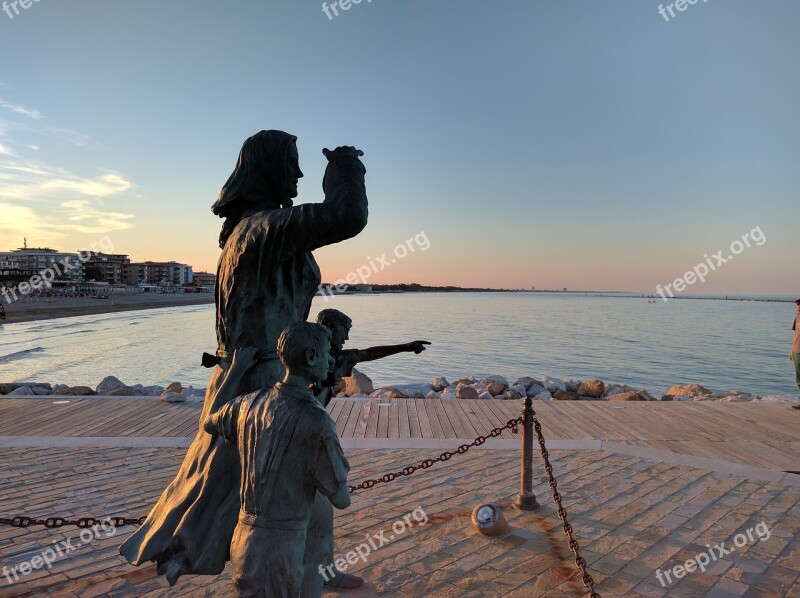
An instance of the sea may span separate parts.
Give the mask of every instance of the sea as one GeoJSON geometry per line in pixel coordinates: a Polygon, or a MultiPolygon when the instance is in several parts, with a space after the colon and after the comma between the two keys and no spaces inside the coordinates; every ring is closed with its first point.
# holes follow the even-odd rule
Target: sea
{"type": "MultiPolygon", "coordinates": [[[[645,388],[658,397],[674,384],[697,383],[716,391],[738,390],[755,394],[798,394],[789,354],[796,308],[793,303],[760,300],[676,299],[665,301],[635,295],[616,294],[469,292],[460,293],[390,293],[317,297],[312,307],[312,317],[323,308],[338,308],[354,321],[347,347],[358,348],[427,339],[432,344],[422,354],[405,353],[358,365],[378,386],[427,381],[441,375],[450,380],[467,376],[504,375],[511,382],[521,376],[585,379],[593,378],[645,388]]],[[[201,366],[201,354],[216,350],[213,304],[62,318],[24,323],[6,323],[0,326],[0,382],[41,382],[95,387],[104,376],[113,375],[127,384],[162,385],[177,381],[204,389],[211,372],[201,366]]]]}

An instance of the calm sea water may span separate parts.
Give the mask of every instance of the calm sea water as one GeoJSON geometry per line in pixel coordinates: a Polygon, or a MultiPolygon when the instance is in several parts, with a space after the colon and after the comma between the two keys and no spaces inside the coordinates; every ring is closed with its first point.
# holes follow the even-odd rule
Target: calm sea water
{"type": "MultiPolygon", "coordinates": [[[[316,299],[311,314],[329,306],[342,310],[354,319],[349,346],[357,348],[425,339],[434,343],[421,355],[403,354],[360,366],[379,385],[427,380],[442,374],[451,380],[466,375],[502,374],[512,380],[520,375],[585,378],[592,377],[639,386],[660,394],[673,384],[695,382],[716,390],[740,390],[760,394],[798,394],[789,354],[795,305],[783,303],[678,300],[650,303],[643,298],[555,294],[455,293],[421,293],[348,296],[316,299]]],[[[213,306],[187,306],[175,308],[78,317],[0,326],[0,382],[33,381],[95,386],[105,375],[114,375],[129,384],[165,384],[175,380],[205,388],[210,372],[199,365],[201,352],[215,350],[213,306]]]]}

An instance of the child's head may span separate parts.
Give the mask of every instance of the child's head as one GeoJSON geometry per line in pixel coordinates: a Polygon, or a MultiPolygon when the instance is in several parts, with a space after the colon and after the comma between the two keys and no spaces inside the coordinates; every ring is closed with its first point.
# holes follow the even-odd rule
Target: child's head
{"type": "Polygon", "coordinates": [[[316,323],[324,326],[331,331],[331,346],[336,350],[341,350],[345,342],[349,337],[349,331],[352,326],[352,319],[340,311],[335,309],[326,309],[319,312],[316,323]]]}
{"type": "Polygon", "coordinates": [[[307,322],[298,322],[289,326],[281,332],[277,345],[278,356],[288,373],[301,376],[311,382],[315,382],[326,378],[333,361],[330,355],[330,348],[331,332],[324,326],[307,322]]]}

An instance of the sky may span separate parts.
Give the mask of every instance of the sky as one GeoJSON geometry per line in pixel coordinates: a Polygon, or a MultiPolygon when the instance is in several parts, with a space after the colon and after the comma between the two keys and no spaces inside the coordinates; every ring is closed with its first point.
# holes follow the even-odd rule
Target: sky
{"type": "Polygon", "coordinates": [[[720,252],[727,261],[687,288],[691,293],[800,294],[800,166],[800,37],[796,33],[800,4],[794,0],[702,0],[671,17],[652,0],[507,0],[491,3],[472,0],[365,0],[329,19],[319,2],[302,0],[38,1],[0,11],[0,251],[28,244],[76,251],[107,235],[116,250],[136,260],[175,260],[215,272],[221,222],[209,210],[234,166],[243,140],[261,129],[280,129],[296,135],[303,172],[296,203],[322,201],[323,147],[354,145],[363,150],[370,209],[369,225],[358,237],[314,252],[327,282],[361,270],[365,282],[520,288],[654,292],[720,252]],[[752,231],[750,246],[733,255],[730,245],[752,231]]]}

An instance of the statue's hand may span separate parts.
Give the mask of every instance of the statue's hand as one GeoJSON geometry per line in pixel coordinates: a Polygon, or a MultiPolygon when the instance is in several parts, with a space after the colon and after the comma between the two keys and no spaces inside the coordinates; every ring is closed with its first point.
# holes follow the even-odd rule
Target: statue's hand
{"type": "Polygon", "coordinates": [[[238,371],[243,372],[251,368],[256,363],[259,350],[254,347],[240,347],[235,350],[232,360],[231,366],[232,370],[234,368],[238,371]]]}
{"type": "Polygon", "coordinates": [[[346,156],[359,158],[364,155],[363,151],[352,146],[341,146],[332,151],[327,148],[323,148],[322,152],[329,161],[331,162],[338,158],[346,156]]]}
{"type": "Polygon", "coordinates": [[[430,345],[431,343],[427,341],[421,340],[417,340],[419,341],[414,341],[407,344],[408,349],[407,350],[416,354],[420,353],[426,349],[425,345],[430,345]]]}

